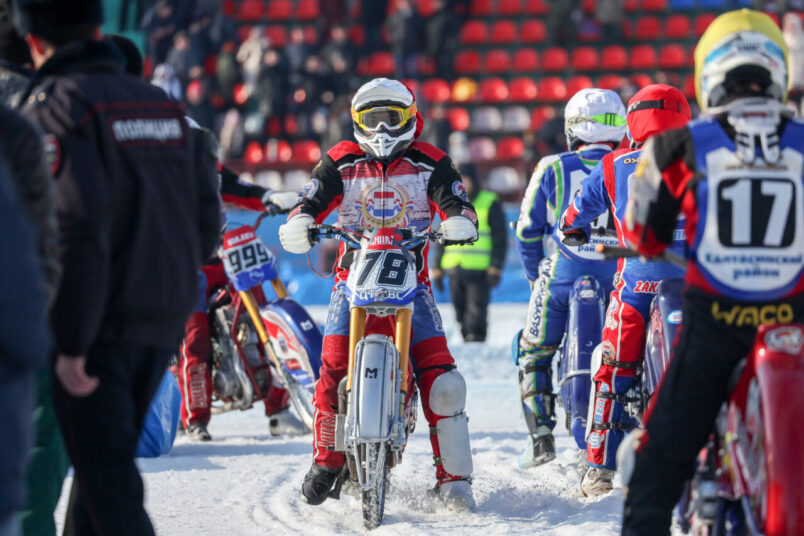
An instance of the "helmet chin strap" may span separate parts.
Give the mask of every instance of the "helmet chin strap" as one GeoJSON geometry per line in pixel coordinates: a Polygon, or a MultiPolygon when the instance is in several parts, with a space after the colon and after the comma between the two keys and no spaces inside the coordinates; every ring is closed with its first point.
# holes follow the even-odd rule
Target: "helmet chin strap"
{"type": "Polygon", "coordinates": [[[778,127],[783,117],[789,117],[793,115],[792,111],[777,100],[763,97],[738,98],[718,108],[710,109],[710,113],[718,114],[725,113],[727,121],[734,129],[736,133],[735,143],[737,148],[737,155],[741,162],[749,164],[755,161],[757,157],[757,143],[758,139],[762,157],[767,163],[775,163],[780,159],[780,153],[778,127]]]}

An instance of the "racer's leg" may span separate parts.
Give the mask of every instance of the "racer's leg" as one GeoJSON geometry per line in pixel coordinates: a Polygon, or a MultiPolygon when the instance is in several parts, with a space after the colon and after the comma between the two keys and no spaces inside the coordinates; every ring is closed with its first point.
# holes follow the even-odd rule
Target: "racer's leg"
{"type": "Polygon", "coordinates": [[[199,273],[198,300],[195,311],[189,317],[185,326],[185,337],[179,352],[179,385],[182,397],[181,412],[181,421],[185,429],[189,428],[191,424],[199,424],[206,427],[210,419],[210,407],[212,390],[210,373],[207,362],[211,351],[209,325],[209,320],[206,312],[208,280],[206,273],[203,269],[199,273]]]}

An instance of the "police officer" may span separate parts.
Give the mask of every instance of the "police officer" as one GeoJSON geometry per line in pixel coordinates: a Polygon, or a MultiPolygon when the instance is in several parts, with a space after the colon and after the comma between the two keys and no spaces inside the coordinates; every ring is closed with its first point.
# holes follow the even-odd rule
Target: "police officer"
{"type": "Polygon", "coordinates": [[[462,164],[459,168],[462,178],[462,187],[465,191],[460,193],[467,196],[474,206],[478,217],[478,240],[472,244],[463,246],[451,245],[445,248],[439,245],[436,251],[435,264],[437,268],[433,270],[432,280],[437,289],[442,290],[444,271],[449,276],[450,292],[457,320],[461,327],[461,332],[466,342],[482,342],[486,340],[487,324],[487,311],[490,298],[490,291],[500,283],[507,247],[506,225],[503,207],[497,195],[492,192],[480,189],[477,183],[477,170],[475,164],[462,164]]]}
{"type": "Polygon", "coordinates": [[[103,20],[101,0],[15,0],[15,23],[26,39],[36,71],[24,101],[24,112],[47,133],[56,188],[60,236],[59,251],[63,274],[51,316],[58,354],[55,362],[54,403],[78,483],[75,510],[75,529],[78,534],[146,535],[155,533],[143,506],[143,485],[133,459],[144,416],[172,354],[182,338],[184,322],[195,304],[198,267],[214,252],[220,228],[220,205],[214,156],[206,138],[187,126],[180,106],[169,101],[162,91],[125,72],[125,58],[114,45],[101,39],[99,28],[103,20]]]}

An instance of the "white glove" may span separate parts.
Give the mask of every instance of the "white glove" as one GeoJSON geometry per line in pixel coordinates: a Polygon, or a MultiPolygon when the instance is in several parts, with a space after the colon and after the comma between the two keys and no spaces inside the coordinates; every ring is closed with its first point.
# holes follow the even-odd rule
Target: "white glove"
{"type": "Polygon", "coordinates": [[[442,222],[439,230],[442,235],[444,240],[449,241],[475,241],[478,237],[477,228],[473,222],[468,218],[464,216],[452,216],[442,222]]]}
{"type": "Polygon", "coordinates": [[[302,254],[306,253],[312,246],[308,238],[308,227],[314,223],[314,219],[310,216],[306,214],[300,214],[293,217],[286,223],[279,227],[279,235],[280,241],[284,249],[291,253],[302,254]]]}
{"type": "Polygon", "coordinates": [[[281,211],[289,210],[295,206],[298,203],[299,197],[298,193],[294,192],[283,192],[269,191],[264,194],[262,201],[264,206],[274,205],[281,211]]]}

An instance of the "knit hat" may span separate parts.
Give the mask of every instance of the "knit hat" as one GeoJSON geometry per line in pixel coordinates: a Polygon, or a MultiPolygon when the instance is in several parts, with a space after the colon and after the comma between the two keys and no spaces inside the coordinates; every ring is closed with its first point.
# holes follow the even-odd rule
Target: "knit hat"
{"type": "Polygon", "coordinates": [[[11,7],[11,0],[0,0],[0,59],[12,63],[20,65],[33,63],[28,48],[22,37],[20,37],[13,23],[13,17],[11,7]]]}
{"type": "Polygon", "coordinates": [[[91,28],[100,26],[103,22],[103,12],[101,0],[14,0],[14,21],[21,34],[31,34],[47,38],[49,34],[56,30],[75,29],[83,27],[91,28]]]}

